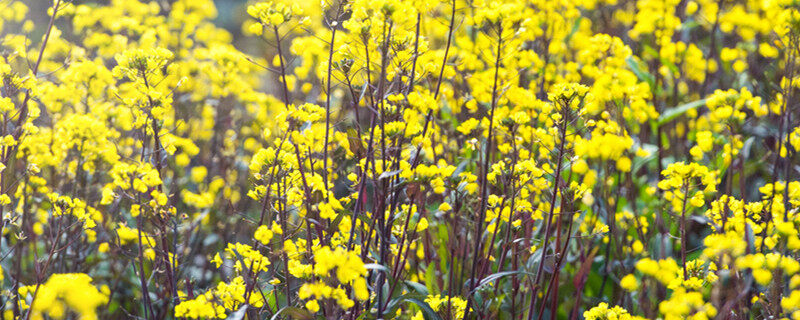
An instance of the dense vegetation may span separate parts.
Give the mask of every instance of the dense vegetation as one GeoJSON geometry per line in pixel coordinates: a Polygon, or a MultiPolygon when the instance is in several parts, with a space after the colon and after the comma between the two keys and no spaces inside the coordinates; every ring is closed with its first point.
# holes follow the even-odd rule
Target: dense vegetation
{"type": "Polygon", "coordinates": [[[779,319],[800,319],[800,110],[799,106],[800,4],[795,0],[327,0],[252,2],[240,7],[241,29],[224,30],[213,23],[218,14],[211,0],[0,1],[0,275],[2,319],[388,319],[779,319]]]}

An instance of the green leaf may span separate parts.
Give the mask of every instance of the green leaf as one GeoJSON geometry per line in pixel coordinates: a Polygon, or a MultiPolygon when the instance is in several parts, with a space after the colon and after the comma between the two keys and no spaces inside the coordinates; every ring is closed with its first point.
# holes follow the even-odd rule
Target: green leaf
{"type": "Polygon", "coordinates": [[[423,284],[416,282],[405,280],[404,283],[409,287],[421,294],[427,296],[429,292],[427,288],[423,284]]]}
{"type": "MultiPolygon", "coordinates": [[[[394,315],[402,303],[406,302],[410,302],[416,305],[421,309],[423,316],[425,320],[441,320],[441,317],[431,308],[429,304],[424,301],[427,296],[417,293],[410,293],[398,297],[394,299],[387,303],[386,308],[384,315],[394,315]]],[[[383,316],[379,314],[378,318],[383,318],[383,316]]]]}
{"type": "Polygon", "coordinates": [[[656,122],[657,126],[661,126],[671,121],[690,110],[695,109],[706,104],[707,99],[701,99],[678,106],[667,110],[661,113],[661,114],[656,122]]]}
{"type": "Polygon", "coordinates": [[[534,275],[530,273],[523,270],[517,270],[513,271],[508,271],[498,272],[487,276],[482,279],[479,283],[467,296],[471,296],[475,292],[484,286],[498,279],[511,275],[517,274],[534,275]]]}
{"type": "Polygon", "coordinates": [[[583,17],[578,17],[573,24],[573,25],[570,32],[566,38],[565,38],[564,42],[569,42],[577,31],[579,30],[581,21],[582,21],[583,17]]]}
{"type": "Polygon", "coordinates": [[[436,282],[435,269],[435,268],[429,266],[426,270],[425,275],[425,284],[429,291],[429,292],[434,293],[439,293],[440,291],[438,287],[438,283],[436,282]]]}
{"type": "Polygon", "coordinates": [[[335,219],[331,221],[327,229],[329,230],[327,230],[330,234],[334,233],[339,230],[338,229],[340,223],[345,215],[350,216],[353,214],[348,210],[343,211],[345,212],[340,212],[335,219]]]}
{"type": "Polygon", "coordinates": [[[648,163],[657,157],[658,153],[658,147],[654,145],[650,144],[641,144],[640,147],[641,148],[649,153],[649,155],[643,158],[636,157],[633,161],[633,167],[631,172],[637,172],[640,168],[648,163]]]}
{"type": "Polygon", "coordinates": [[[406,298],[403,300],[416,304],[421,309],[423,316],[425,320],[441,320],[441,317],[431,308],[429,304],[424,301],[417,298],[406,298]]]}
{"type": "Polygon", "coordinates": [[[648,72],[641,69],[638,63],[633,56],[626,57],[626,62],[628,66],[631,70],[641,81],[645,81],[649,84],[652,89],[655,84],[655,80],[653,75],[648,72]]]}
{"type": "Polygon", "coordinates": [[[651,252],[653,256],[657,257],[661,257],[670,256],[672,253],[672,240],[669,235],[663,234],[656,234],[650,241],[649,247],[649,252],[651,252]],[[663,246],[663,251],[661,250],[663,246]]]}

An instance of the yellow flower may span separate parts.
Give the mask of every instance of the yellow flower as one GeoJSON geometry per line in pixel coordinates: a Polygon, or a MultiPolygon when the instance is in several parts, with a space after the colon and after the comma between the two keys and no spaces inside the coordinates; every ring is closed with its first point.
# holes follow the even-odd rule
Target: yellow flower
{"type": "Polygon", "coordinates": [[[317,301],[318,300],[310,300],[306,302],[305,307],[310,311],[314,313],[318,312],[320,307],[317,301]]]}
{"type": "Polygon", "coordinates": [[[620,283],[620,287],[628,291],[634,291],[638,290],[639,286],[639,282],[633,274],[629,274],[627,275],[621,279],[620,283]]]}
{"type": "Polygon", "coordinates": [[[85,274],[77,273],[72,274],[52,274],[49,279],[40,286],[34,300],[31,304],[33,313],[39,317],[46,315],[55,318],[63,318],[67,310],[71,310],[77,313],[83,319],[97,319],[97,308],[105,304],[108,300],[108,295],[99,291],[96,287],[91,284],[92,278],[85,274]]]}

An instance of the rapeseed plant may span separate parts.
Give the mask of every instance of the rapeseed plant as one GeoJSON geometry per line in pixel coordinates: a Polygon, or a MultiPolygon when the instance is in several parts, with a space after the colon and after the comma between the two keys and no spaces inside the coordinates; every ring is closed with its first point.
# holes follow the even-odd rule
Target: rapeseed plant
{"type": "Polygon", "coordinates": [[[0,312],[2,319],[544,319],[800,319],[800,117],[797,99],[800,86],[800,5],[797,1],[623,0],[348,0],[300,1],[122,0],[0,0],[0,312]],[[217,25],[233,19],[235,27],[217,25]]]}

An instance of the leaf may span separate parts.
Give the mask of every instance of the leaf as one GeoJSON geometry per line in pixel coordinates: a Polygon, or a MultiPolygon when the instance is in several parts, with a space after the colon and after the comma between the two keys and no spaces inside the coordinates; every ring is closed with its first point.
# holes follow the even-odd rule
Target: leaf
{"type": "Polygon", "coordinates": [[[641,148],[649,153],[649,155],[643,158],[637,157],[633,160],[633,167],[631,172],[636,172],[643,166],[648,163],[652,160],[656,158],[658,154],[658,147],[654,145],[650,144],[641,144],[640,147],[641,148]]]}
{"type": "Polygon", "coordinates": [[[364,265],[366,269],[371,270],[375,270],[383,272],[387,274],[391,273],[390,272],[390,270],[386,267],[382,265],[374,263],[369,263],[371,264],[366,264],[364,265]]]}
{"type": "Polygon", "coordinates": [[[417,305],[421,309],[423,316],[425,320],[441,320],[441,318],[430,306],[430,305],[423,300],[417,298],[413,298],[409,297],[410,298],[404,298],[405,301],[411,302],[417,305]]]}
{"type": "Polygon", "coordinates": [[[348,128],[347,131],[348,146],[351,152],[360,157],[366,151],[365,142],[362,141],[357,131],[352,128],[348,128]]]}
{"type": "Polygon", "coordinates": [[[350,211],[348,210],[343,211],[345,212],[340,212],[330,223],[327,229],[328,233],[330,234],[335,233],[338,229],[339,225],[341,222],[344,216],[350,216],[352,215],[350,211]]]}
{"type": "Polygon", "coordinates": [[[269,320],[275,320],[280,319],[279,315],[284,314],[289,317],[282,317],[288,319],[309,320],[314,319],[313,315],[307,310],[296,307],[284,307],[275,313],[269,320]]]}
{"type": "Polygon", "coordinates": [[[673,250],[672,245],[672,240],[668,234],[655,234],[657,235],[650,240],[649,251],[653,257],[667,257],[671,255],[673,250]]]}
{"type": "Polygon", "coordinates": [[[581,22],[583,18],[584,17],[578,17],[573,24],[570,32],[564,41],[565,43],[569,42],[577,31],[579,30],[581,22]]]}
{"type": "Polygon", "coordinates": [[[454,169],[452,176],[451,174],[451,178],[458,178],[461,173],[465,171],[465,169],[470,162],[471,161],[464,159],[466,160],[462,160],[457,166],[455,171],[454,169]]]}
{"type": "Polygon", "coordinates": [[[409,287],[413,289],[419,293],[423,295],[428,295],[428,289],[422,284],[417,282],[409,281],[405,280],[404,283],[409,287]]]}
{"type": "Polygon", "coordinates": [[[246,313],[248,306],[247,304],[244,304],[236,311],[230,314],[226,319],[227,320],[239,320],[243,319],[246,313]]]}
{"type": "Polygon", "coordinates": [[[429,291],[433,291],[430,293],[439,293],[438,283],[436,281],[435,272],[435,268],[429,267],[427,269],[426,267],[425,278],[425,284],[429,291]]]}
{"type": "Polygon", "coordinates": [[[661,114],[656,122],[657,126],[661,126],[671,121],[690,110],[695,109],[706,104],[707,99],[701,99],[678,106],[667,110],[661,113],[661,114]]]}
{"type": "MultiPolygon", "coordinates": [[[[425,320],[441,320],[441,317],[431,308],[429,304],[424,301],[426,296],[418,293],[410,293],[398,297],[394,299],[387,303],[384,315],[394,315],[396,311],[400,306],[404,302],[410,302],[415,304],[421,309],[423,316],[425,320]]],[[[381,314],[377,318],[383,318],[381,314]]]]}
{"type": "Polygon", "coordinates": [[[443,224],[439,224],[437,227],[437,236],[440,241],[440,244],[437,249],[437,253],[439,256],[444,258],[439,260],[439,269],[444,272],[448,270],[448,263],[456,263],[457,258],[455,256],[451,255],[451,251],[448,246],[450,236],[449,235],[447,226],[443,224]]]}
{"type": "Polygon", "coordinates": [[[267,304],[270,309],[270,310],[274,310],[278,309],[278,305],[276,299],[277,299],[276,295],[268,294],[269,295],[265,295],[266,301],[267,304]]]}
{"type": "Polygon", "coordinates": [[[393,170],[395,171],[390,171],[384,172],[379,176],[379,180],[381,180],[397,175],[403,171],[401,170],[393,170]]]}
{"type": "Polygon", "coordinates": [[[520,274],[533,275],[532,273],[527,272],[523,270],[517,270],[513,271],[508,271],[498,272],[487,276],[482,279],[479,283],[467,296],[470,296],[479,289],[495,280],[499,279],[503,277],[516,274],[520,274]]]}
{"type": "Polygon", "coordinates": [[[633,57],[634,56],[629,56],[626,60],[627,65],[631,70],[641,81],[645,81],[649,84],[651,88],[654,86],[655,82],[654,76],[646,71],[642,70],[637,62],[633,57]]]}
{"type": "Polygon", "coordinates": [[[580,267],[573,278],[573,286],[576,288],[580,288],[579,291],[582,289],[586,282],[586,279],[594,262],[595,255],[596,255],[600,247],[595,247],[590,253],[584,260],[580,267]]]}

